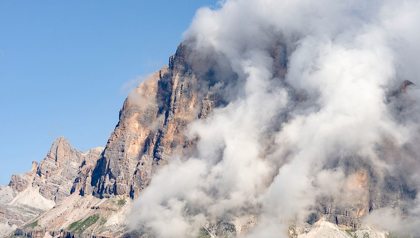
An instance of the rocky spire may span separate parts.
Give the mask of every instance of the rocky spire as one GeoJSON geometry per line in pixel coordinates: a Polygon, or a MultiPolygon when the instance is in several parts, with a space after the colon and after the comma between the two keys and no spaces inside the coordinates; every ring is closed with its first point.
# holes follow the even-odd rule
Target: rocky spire
{"type": "Polygon", "coordinates": [[[48,153],[46,159],[50,159],[56,162],[56,163],[58,167],[61,163],[65,163],[67,160],[71,160],[75,162],[81,162],[80,156],[78,153],[78,151],[73,148],[70,143],[66,138],[61,136],[54,141],[49,152],[48,153]]]}
{"type": "Polygon", "coordinates": [[[211,84],[208,80],[207,74],[202,74],[200,70],[195,70],[193,62],[189,62],[189,50],[185,45],[181,44],[174,56],[170,57],[169,67],[165,67],[143,82],[126,100],[120,112],[119,122],[107,143],[104,153],[94,170],[91,184],[94,188],[94,195],[101,197],[107,197],[115,195],[128,195],[133,198],[138,196],[141,190],[147,186],[152,176],[159,167],[168,163],[171,154],[177,151],[186,149],[193,144],[183,135],[189,122],[210,114],[215,106],[220,105],[221,97],[209,90],[211,84]]]}

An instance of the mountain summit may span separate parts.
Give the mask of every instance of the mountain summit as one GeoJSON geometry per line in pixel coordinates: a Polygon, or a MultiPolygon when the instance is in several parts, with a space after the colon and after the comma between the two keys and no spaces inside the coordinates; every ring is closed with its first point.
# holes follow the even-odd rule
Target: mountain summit
{"type": "Polygon", "coordinates": [[[94,149],[87,152],[80,152],[74,149],[66,138],[60,136],[52,145],[50,150],[47,155],[39,164],[35,160],[32,164],[32,168],[28,173],[13,175],[8,186],[0,187],[0,205],[2,210],[0,235],[5,235],[12,229],[16,229],[31,220],[49,210],[70,196],[74,182],[80,172],[82,164],[95,162],[99,158],[102,152],[103,148],[94,149]]]}
{"type": "Polygon", "coordinates": [[[420,232],[419,192],[420,144],[419,71],[416,58],[420,53],[418,23],[420,19],[420,3],[414,0],[365,2],[361,0],[349,1],[226,0],[216,9],[203,8],[199,10],[174,55],[170,57],[168,66],[152,74],[128,95],[120,112],[119,120],[104,149],[93,149],[88,152],[78,152],[63,138],[56,139],[47,157],[26,174],[13,176],[9,186],[1,188],[3,234],[31,237],[152,237],[160,238],[205,237],[287,238],[350,237],[417,237],[420,232]]]}

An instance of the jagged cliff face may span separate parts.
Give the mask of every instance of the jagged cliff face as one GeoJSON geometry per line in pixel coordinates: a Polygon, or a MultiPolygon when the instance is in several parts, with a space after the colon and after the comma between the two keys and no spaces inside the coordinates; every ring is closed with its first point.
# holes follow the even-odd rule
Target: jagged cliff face
{"type": "Polygon", "coordinates": [[[1,222],[0,231],[0,235],[4,235],[12,229],[18,227],[52,208],[58,203],[70,196],[75,179],[79,173],[81,173],[86,165],[93,166],[99,158],[104,148],[99,148],[93,149],[88,152],[81,152],[74,149],[64,137],[59,137],[53,144],[47,155],[39,164],[34,161],[31,169],[28,173],[12,175],[9,185],[0,188],[0,216],[1,222]]]}
{"type": "Polygon", "coordinates": [[[219,94],[210,90],[216,80],[210,76],[208,71],[203,73],[195,69],[189,58],[190,49],[181,44],[175,55],[170,59],[169,67],[165,67],[155,73],[133,91],[125,102],[120,112],[120,119],[106,146],[103,156],[99,161],[94,170],[91,185],[95,187],[94,194],[100,197],[108,197],[114,195],[128,195],[132,198],[138,197],[141,191],[149,184],[153,174],[162,166],[167,164],[174,153],[189,149],[194,142],[187,139],[185,132],[189,123],[197,119],[204,118],[218,105],[223,103],[222,99],[219,94]]]}

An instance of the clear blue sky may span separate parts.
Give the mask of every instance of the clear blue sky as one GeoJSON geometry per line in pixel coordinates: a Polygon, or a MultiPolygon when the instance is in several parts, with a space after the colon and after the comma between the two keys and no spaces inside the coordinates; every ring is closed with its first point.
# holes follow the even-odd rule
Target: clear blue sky
{"type": "Polygon", "coordinates": [[[144,76],[167,64],[169,56],[173,54],[182,39],[181,35],[188,27],[197,9],[202,6],[215,6],[217,0],[152,0],[127,0],[51,1],[9,0],[0,2],[0,184],[8,184],[11,174],[29,171],[33,160],[39,161],[44,158],[55,138],[65,136],[76,149],[84,151],[97,146],[104,146],[118,119],[118,113],[128,92],[120,90],[123,84],[140,76],[144,76]]]}

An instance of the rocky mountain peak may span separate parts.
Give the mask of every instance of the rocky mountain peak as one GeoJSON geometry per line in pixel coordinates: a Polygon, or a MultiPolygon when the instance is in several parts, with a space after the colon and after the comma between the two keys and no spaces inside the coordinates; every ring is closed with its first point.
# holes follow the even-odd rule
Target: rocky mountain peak
{"type": "Polygon", "coordinates": [[[54,161],[59,165],[62,163],[66,162],[66,160],[71,159],[75,161],[73,162],[81,162],[77,152],[71,145],[69,141],[64,137],[61,136],[54,141],[49,152],[48,153],[46,159],[50,159],[54,161]]]}
{"type": "Polygon", "coordinates": [[[35,170],[35,172],[38,166],[38,162],[34,160],[33,162],[32,160],[32,166],[30,172],[31,170],[31,172],[35,170]]]}
{"type": "Polygon", "coordinates": [[[91,184],[94,189],[94,195],[101,197],[108,197],[118,195],[128,195],[132,198],[137,197],[144,188],[148,185],[153,174],[162,166],[168,163],[172,154],[187,149],[192,146],[193,142],[189,141],[184,134],[188,124],[195,119],[203,118],[212,112],[213,108],[220,104],[222,98],[209,91],[210,84],[208,75],[202,73],[202,69],[195,70],[194,62],[190,62],[189,55],[190,50],[185,44],[180,44],[174,56],[170,57],[169,66],[165,67],[151,75],[148,79],[144,80],[129,96],[125,102],[120,112],[120,119],[106,146],[102,157],[94,169],[91,184]]]}
{"type": "Polygon", "coordinates": [[[98,147],[85,152],[80,152],[73,148],[68,140],[64,137],[60,137],[53,142],[50,150],[45,158],[39,162],[33,161],[31,170],[24,174],[18,174],[12,175],[10,182],[8,186],[0,189],[0,208],[4,210],[0,212],[4,217],[0,216],[0,220],[7,225],[4,229],[0,229],[0,236],[9,229],[21,225],[29,220],[51,208],[56,204],[69,197],[71,193],[82,187],[78,186],[78,178],[91,170],[103,151],[103,147],[98,147]]]}
{"type": "MultiPolygon", "coordinates": [[[[404,39],[405,31],[417,25],[415,16],[411,26],[398,29],[397,25],[388,22],[407,15],[405,11],[398,12],[398,4],[372,4],[381,8],[330,1],[328,9],[314,1],[297,1],[293,5],[279,1],[227,1],[214,9],[201,9],[174,55],[170,57],[168,66],[152,74],[130,93],[119,113],[119,120],[105,147],[80,153],[63,137],[57,138],[46,157],[28,173],[12,177],[8,192],[3,200],[12,200],[4,208],[7,219],[26,221],[23,230],[34,224],[32,236],[16,231],[16,236],[32,237],[39,232],[41,237],[155,237],[159,238],[198,237],[286,237],[286,230],[293,238],[343,237],[392,237],[384,231],[376,232],[364,226],[368,219],[376,220],[385,229],[400,226],[396,231],[415,235],[419,234],[420,214],[419,198],[420,184],[418,177],[420,152],[416,147],[420,142],[417,69],[410,69],[413,58],[404,56],[417,51],[417,47],[405,49],[399,42],[419,42],[410,36],[404,39]],[[18,208],[25,207],[27,216],[21,218],[18,208]],[[43,215],[29,222],[30,217],[45,211],[43,215]]],[[[419,5],[404,3],[406,9],[420,9],[419,5]]]]}
{"type": "Polygon", "coordinates": [[[33,161],[32,164],[32,166],[29,172],[27,172],[27,174],[32,176],[36,174],[38,167],[38,163],[37,161],[33,161]]]}

